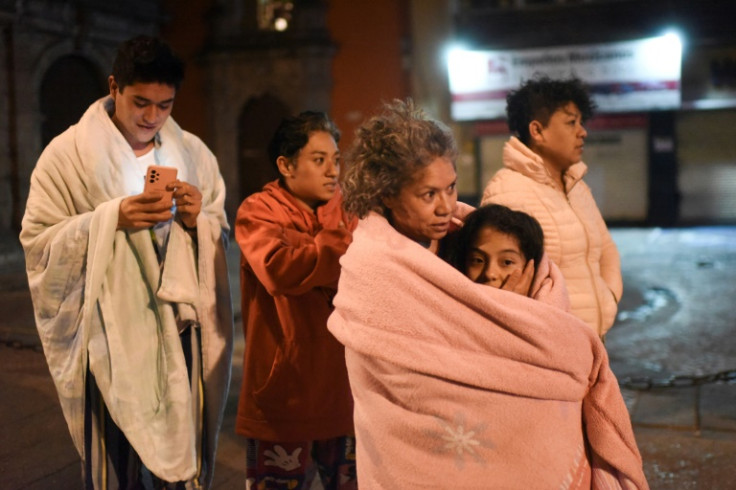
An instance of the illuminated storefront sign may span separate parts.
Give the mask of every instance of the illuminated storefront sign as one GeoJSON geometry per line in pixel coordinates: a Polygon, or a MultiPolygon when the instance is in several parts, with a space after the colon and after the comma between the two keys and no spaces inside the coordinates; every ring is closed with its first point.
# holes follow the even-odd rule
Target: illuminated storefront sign
{"type": "Polygon", "coordinates": [[[458,121],[501,118],[505,116],[506,94],[537,74],[544,74],[554,78],[566,78],[574,75],[582,79],[588,86],[600,112],[628,112],[679,108],[681,101],[681,65],[682,49],[680,40],[675,34],[633,41],[602,44],[500,51],[480,51],[452,50],[448,56],[449,83],[452,102],[451,111],[453,119],[458,121]]]}

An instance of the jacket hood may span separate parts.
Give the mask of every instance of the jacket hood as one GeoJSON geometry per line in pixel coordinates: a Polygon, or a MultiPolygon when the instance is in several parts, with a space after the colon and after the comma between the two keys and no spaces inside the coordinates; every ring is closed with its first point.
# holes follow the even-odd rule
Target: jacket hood
{"type": "Polygon", "coordinates": [[[303,207],[299,202],[279,180],[275,180],[268,183],[263,187],[262,191],[283,205],[291,211],[299,214],[306,213],[310,214],[310,211],[303,207]]]}
{"type": "MultiPolygon", "coordinates": [[[[503,154],[503,162],[505,167],[520,173],[542,184],[557,188],[556,187],[552,177],[547,169],[544,165],[541,157],[533,151],[516,137],[512,136],[504,145],[503,154]]],[[[569,168],[564,174],[565,188],[568,193],[578,181],[580,181],[587,172],[587,167],[581,160],[569,168]]]]}
{"type": "Polygon", "coordinates": [[[291,219],[297,219],[308,228],[316,221],[322,223],[323,217],[334,212],[336,208],[341,208],[342,202],[342,196],[339,189],[332,198],[319,206],[314,210],[307,209],[299,201],[278,179],[268,183],[263,187],[262,191],[281,205],[283,210],[293,218],[291,219]]]}

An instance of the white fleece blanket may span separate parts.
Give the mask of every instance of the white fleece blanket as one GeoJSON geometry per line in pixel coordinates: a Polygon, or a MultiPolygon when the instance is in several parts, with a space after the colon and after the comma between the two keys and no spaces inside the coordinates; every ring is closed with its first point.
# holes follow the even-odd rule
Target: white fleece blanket
{"type": "Polygon", "coordinates": [[[197,220],[197,245],[175,221],[171,226],[164,268],[160,268],[149,231],[116,231],[120,201],[125,197],[126,172],[136,167],[133,151],[109,118],[112,100],[108,97],[93,103],[77,124],[53,140],[40,157],[32,177],[21,237],[38,330],[69,428],[80,456],[84,457],[85,376],[89,365],[112,417],[151,472],[168,481],[188,480],[197,473],[195,423],[192,419],[190,385],[172,304],[176,303],[180,316],[201,328],[208,439],[207,467],[213,468],[216,439],[229,382],[233,324],[223,239],[228,227],[224,213],[225,188],[214,157],[198,138],[182,130],[170,117],[162,128],[155,153],[159,163],[179,167],[180,176],[199,188],[203,195],[202,211],[197,220]]]}
{"type": "Polygon", "coordinates": [[[346,254],[341,259],[341,275],[328,328],[346,348],[346,362],[355,403],[358,483],[362,489],[489,488],[510,489],[551,488],[641,489],[648,488],[626,408],[601,341],[583,322],[564,311],[565,304],[555,280],[560,273],[545,260],[540,265],[540,273],[549,277],[535,282],[536,299],[474,283],[426,249],[398,233],[384,218],[374,213],[360,221],[346,254]]]}

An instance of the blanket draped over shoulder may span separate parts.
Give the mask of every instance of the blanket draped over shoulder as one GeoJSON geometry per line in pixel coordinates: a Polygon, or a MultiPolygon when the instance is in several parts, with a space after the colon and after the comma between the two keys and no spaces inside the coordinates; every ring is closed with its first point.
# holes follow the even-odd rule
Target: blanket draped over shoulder
{"type": "Polygon", "coordinates": [[[585,324],[565,311],[564,293],[560,293],[559,270],[544,259],[539,267],[544,280],[535,280],[536,299],[474,283],[426,249],[398,233],[382,216],[374,213],[361,220],[348,251],[341,259],[342,270],[333,312],[328,323],[329,330],[346,346],[346,361],[355,402],[358,477],[360,488],[602,488],[648,489],[629,417],[602,343],[585,324]]]}
{"type": "Polygon", "coordinates": [[[120,201],[126,196],[125,173],[136,166],[134,152],[109,118],[112,100],[104,97],[92,105],[77,124],[56,138],[45,150],[34,169],[21,236],[37,326],[50,369],[75,446],[83,458],[86,369],[92,373],[109,412],[145,464],[154,474],[168,481],[188,480],[197,473],[195,423],[192,418],[190,385],[173,306],[182,320],[201,330],[202,360],[207,440],[206,466],[211,471],[229,382],[233,324],[223,240],[228,228],[223,208],[225,191],[215,158],[198,138],[182,130],[170,117],[158,134],[157,161],[180,168],[179,176],[198,187],[203,195],[202,210],[198,217],[196,244],[176,221],[172,222],[164,265],[160,267],[149,230],[117,231],[120,201]]]}

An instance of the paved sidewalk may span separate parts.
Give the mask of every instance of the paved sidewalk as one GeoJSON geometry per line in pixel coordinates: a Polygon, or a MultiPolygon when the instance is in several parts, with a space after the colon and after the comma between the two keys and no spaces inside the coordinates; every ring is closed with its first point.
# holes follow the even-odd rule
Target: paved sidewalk
{"type": "Polygon", "coordinates": [[[688,490],[692,489],[715,490],[736,488],[733,466],[736,456],[736,381],[698,384],[711,375],[736,369],[736,311],[733,307],[733,278],[736,273],[736,227],[706,227],[691,229],[613,229],[612,233],[621,254],[625,290],[619,309],[618,321],[607,336],[606,344],[612,367],[622,385],[630,378],[649,380],[661,385],[674,378],[674,387],[634,390],[623,387],[622,393],[629,409],[648,480],[652,489],[688,490]]]}
{"type": "Polygon", "coordinates": [[[696,489],[711,490],[736,488],[734,477],[734,461],[736,454],[736,384],[713,384],[696,387],[673,388],[642,391],[622,390],[631,414],[637,442],[644,461],[644,468],[651,488],[674,490],[696,489]]]}
{"type": "MultiPolygon", "coordinates": [[[[724,239],[723,230],[703,231],[700,239],[710,238],[703,243],[678,233],[660,235],[653,230],[614,230],[614,236],[622,252],[626,290],[620,309],[632,318],[616,325],[606,339],[612,366],[619,379],[642,374],[659,381],[673,374],[704,374],[695,370],[736,368],[736,313],[731,306],[733,290],[731,284],[736,268],[736,239],[733,246],[725,246],[736,234],[735,228],[724,239]],[[668,285],[680,285],[671,296],[678,300],[670,303],[648,299],[647,290],[660,291],[662,279],[668,285]],[[696,290],[684,283],[683,277],[699,285],[709,284],[714,289],[704,298],[693,298],[696,290]],[[707,307],[710,317],[700,317],[699,306],[707,307]],[[634,314],[650,306],[652,310],[638,316],[634,314]],[[666,268],[670,277],[661,273],[666,268]]],[[[48,369],[39,346],[22,265],[18,265],[16,252],[0,246],[0,359],[0,455],[0,486],[4,489],[72,489],[80,487],[79,460],[68,433],[48,369]]],[[[630,412],[651,489],[696,490],[736,489],[733,466],[736,459],[736,383],[708,383],[703,385],[643,390],[621,389],[630,412]]],[[[241,439],[233,433],[242,368],[243,339],[240,330],[239,309],[236,303],[236,341],[232,372],[233,378],[221,434],[214,489],[242,489],[244,485],[243,465],[245,454],[241,439]]],[[[237,250],[232,246],[229,257],[234,298],[238,297],[237,250]]]]}

